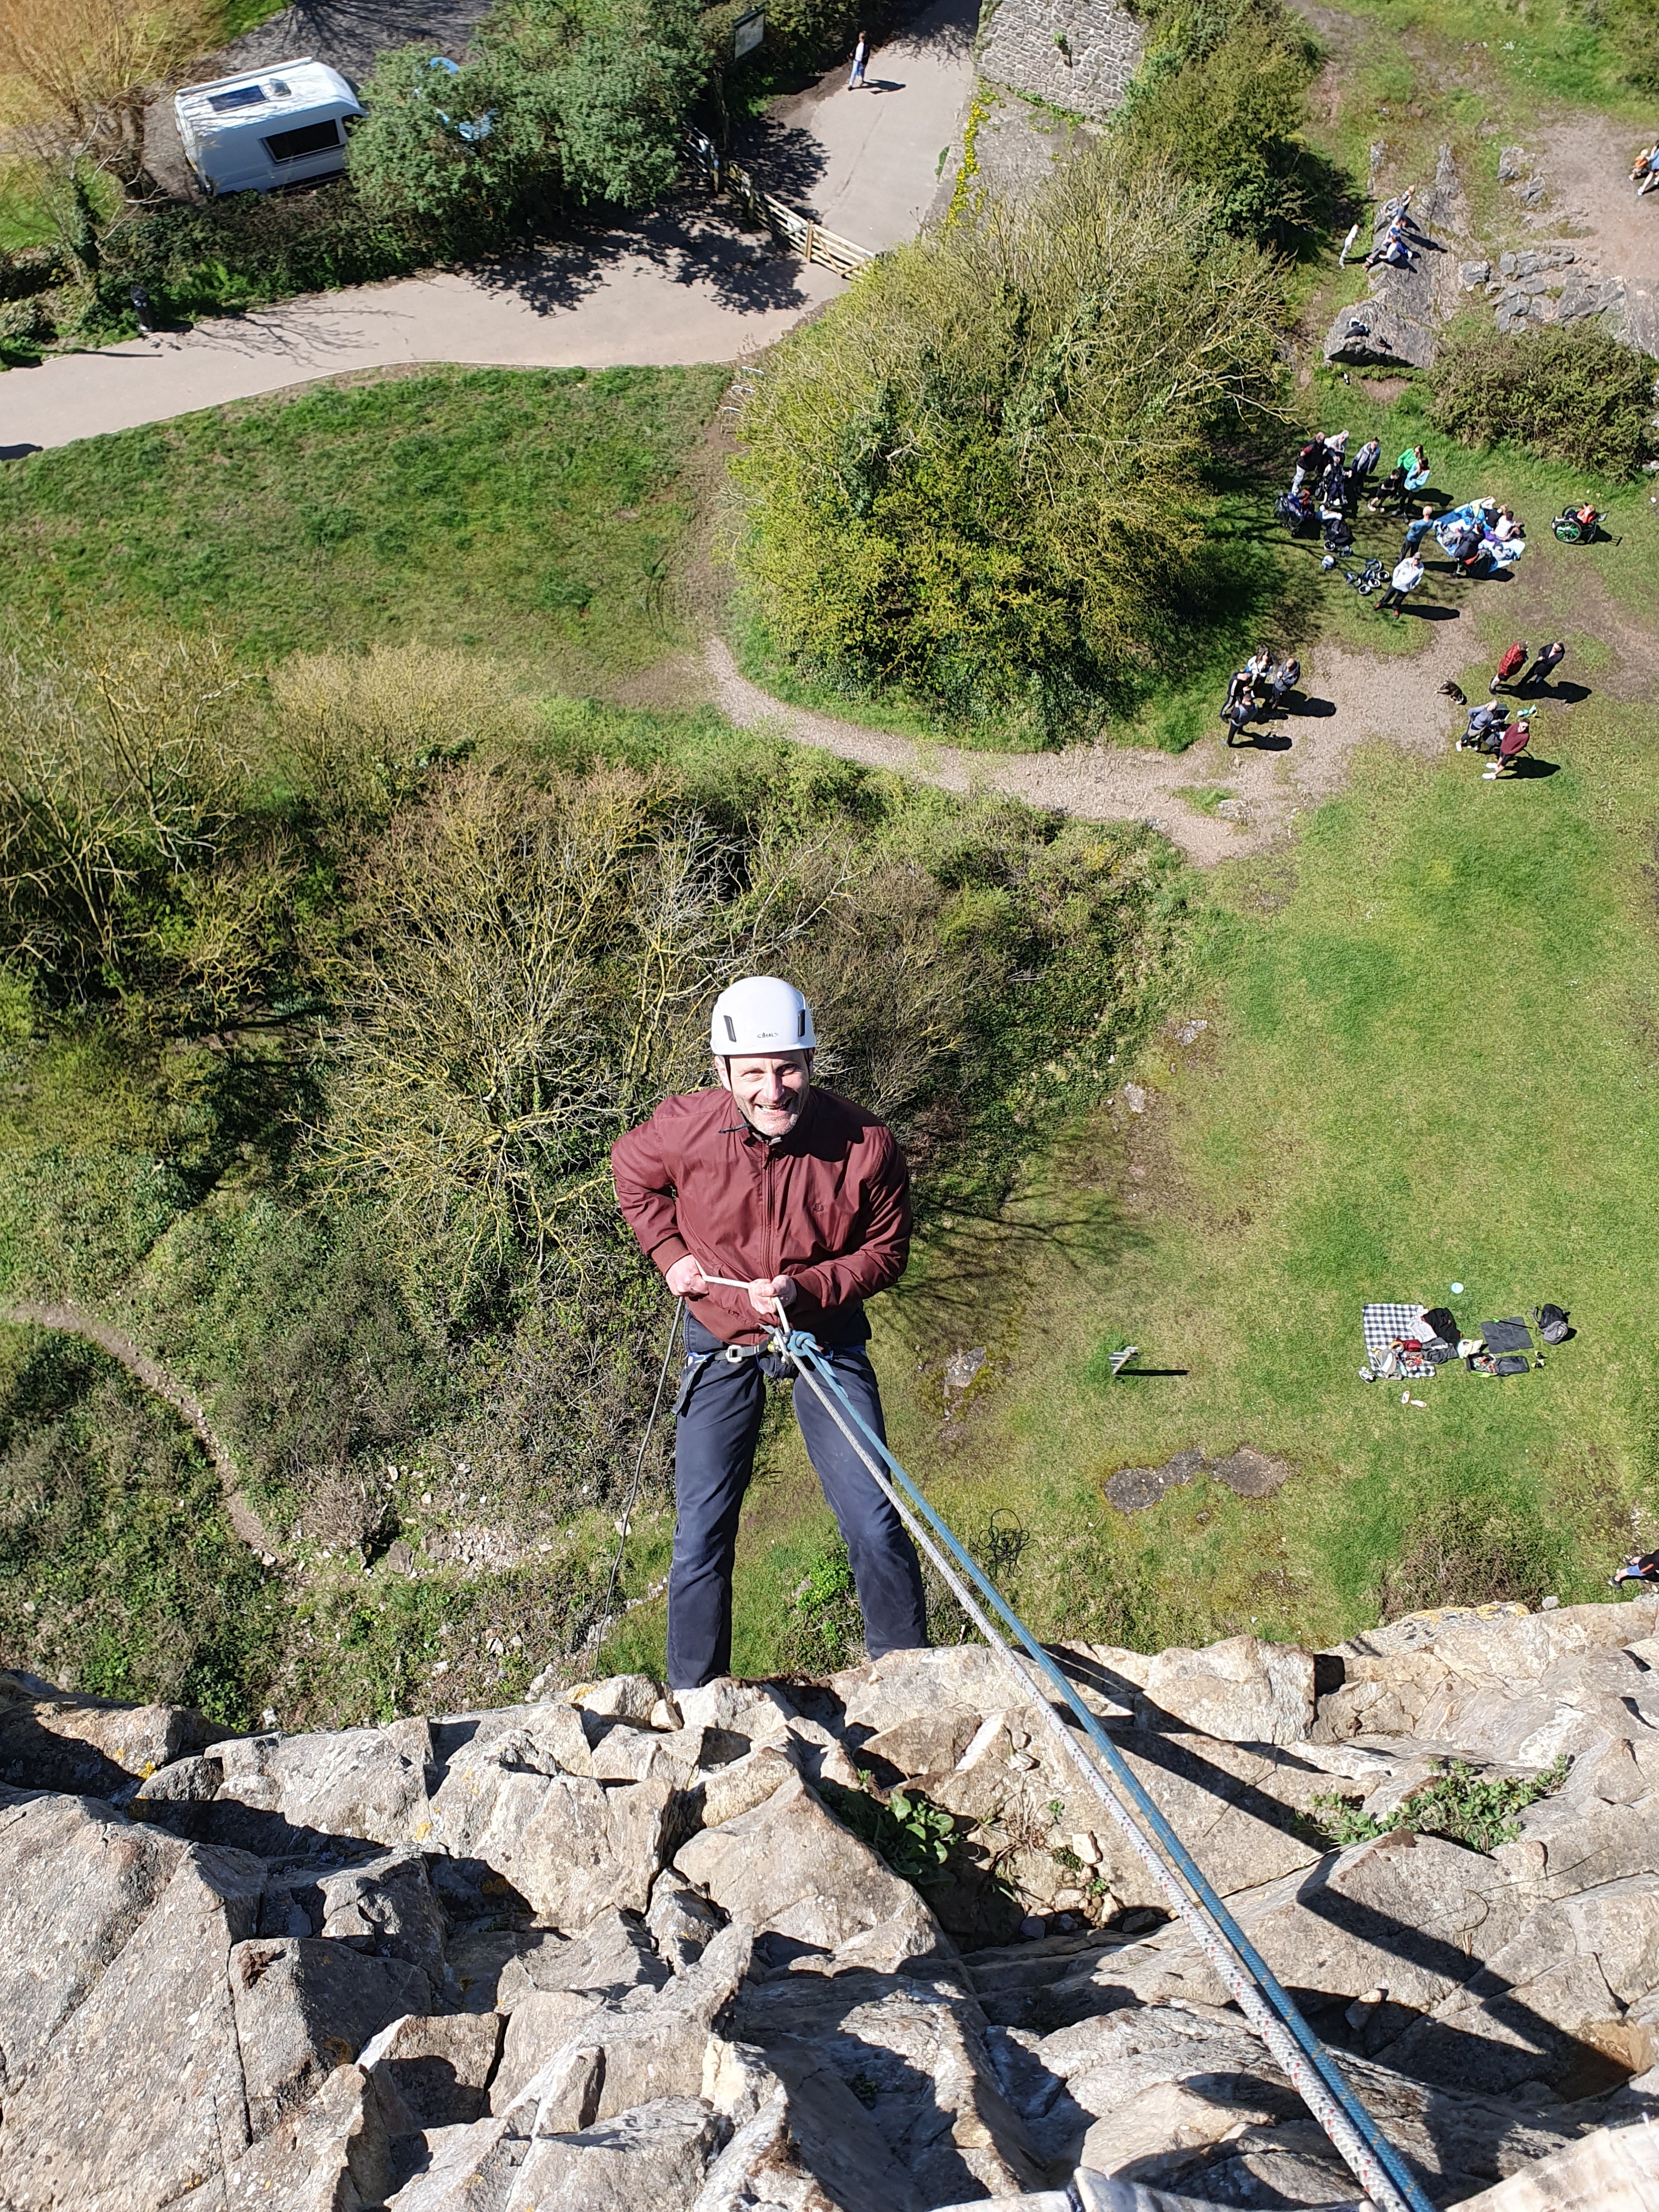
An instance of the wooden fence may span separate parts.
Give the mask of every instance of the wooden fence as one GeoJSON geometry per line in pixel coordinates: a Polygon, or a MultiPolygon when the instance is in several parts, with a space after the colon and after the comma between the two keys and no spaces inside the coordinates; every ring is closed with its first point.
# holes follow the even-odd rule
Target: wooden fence
{"type": "Polygon", "coordinates": [[[686,139],[696,167],[714,192],[728,191],[755,221],[765,226],[808,262],[826,265],[845,278],[876,257],[873,251],[844,239],[793,210],[758,187],[748,172],[737,164],[722,159],[712,141],[700,132],[691,132],[686,139]]]}

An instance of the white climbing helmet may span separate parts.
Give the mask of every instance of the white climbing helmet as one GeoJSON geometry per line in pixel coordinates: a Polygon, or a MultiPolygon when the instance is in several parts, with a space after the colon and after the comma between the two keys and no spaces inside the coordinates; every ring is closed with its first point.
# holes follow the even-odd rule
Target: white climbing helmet
{"type": "Polygon", "coordinates": [[[715,1001],[711,1019],[710,1051],[717,1056],[781,1054],[814,1048],[817,1042],[810,1009],[802,994],[790,983],[770,975],[743,978],[723,991],[715,1001]]]}

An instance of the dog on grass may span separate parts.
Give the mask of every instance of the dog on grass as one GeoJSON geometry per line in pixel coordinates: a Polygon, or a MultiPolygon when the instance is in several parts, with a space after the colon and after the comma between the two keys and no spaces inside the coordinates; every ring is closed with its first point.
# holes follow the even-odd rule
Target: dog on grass
{"type": "Polygon", "coordinates": [[[1455,681],[1448,680],[1439,686],[1439,693],[1461,707],[1468,707],[1467,695],[1455,681]]]}

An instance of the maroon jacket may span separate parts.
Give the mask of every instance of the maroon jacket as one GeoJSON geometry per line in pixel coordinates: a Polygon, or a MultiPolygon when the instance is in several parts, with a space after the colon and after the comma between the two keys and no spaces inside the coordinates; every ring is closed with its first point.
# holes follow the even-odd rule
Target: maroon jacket
{"type": "MultiPolygon", "coordinates": [[[[814,1087],[795,1130],[774,1144],[750,1128],[724,1088],[669,1097],[648,1120],[617,1140],[611,1156],[618,1201],[643,1250],[664,1273],[690,1251],[708,1272],[744,1280],[787,1273],[798,1285],[798,1297],[786,1310],[790,1325],[838,1342],[862,1334],[860,1301],[896,1282],[907,1265],[911,1224],[908,1165],[887,1125],[836,1094],[814,1087]]],[[[769,1333],[742,1291],[715,1286],[688,1300],[688,1310],[725,1342],[760,1343],[769,1333]]]]}

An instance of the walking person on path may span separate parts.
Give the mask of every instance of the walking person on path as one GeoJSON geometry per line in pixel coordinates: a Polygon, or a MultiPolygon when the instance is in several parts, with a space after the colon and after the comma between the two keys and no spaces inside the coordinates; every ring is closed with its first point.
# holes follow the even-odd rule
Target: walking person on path
{"type": "Polygon", "coordinates": [[[1516,688],[1522,692],[1530,692],[1540,688],[1565,659],[1566,648],[1564,641],[1547,643],[1540,649],[1532,665],[1516,688]]]}
{"type": "Polygon", "coordinates": [[[1424,564],[1415,551],[1405,555],[1393,570],[1389,586],[1378,601],[1379,612],[1395,611],[1398,619],[1407,595],[1420,585],[1425,573],[1424,564]]]}
{"type": "Polygon", "coordinates": [[[858,33],[848,87],[848,90],[863,88],[866,81],[866,69],[868,50],[865,32],[860,28],[858,33]]]}
{"type": "MultiPolygon", "coordinates": [[[[672,1690],[692,1690],[731,1671],[732,1571],[739,1518],[760,1434],[767,1376],[780,1379],[791,1370],[768,1346],[776,1325],[810,1331],[862,1419],[878,1437],[885,1434],[863,1300],[896,1282],[907,1266],[911,1225],[908,1164],[890,1130],[872,1114],[811,1083],[816,1037],[808,1004],[792,984],[757,975],[734,983],[714,1001],[710,1038],[716,1085],[665,1099],[647,1121],[617,1140],[611,1160],[621,1212],[674,1296],[685,1299],[684,1363],[676,1413],[676,1526],[668,1595],[667,1674],[672,1690]]],[[[797,1387],[794,1415],[851,1558],[870,1656],[927,1644],[926,1607],[917,1555],[898,1517],[814,1392],[797,1387]]]]}

